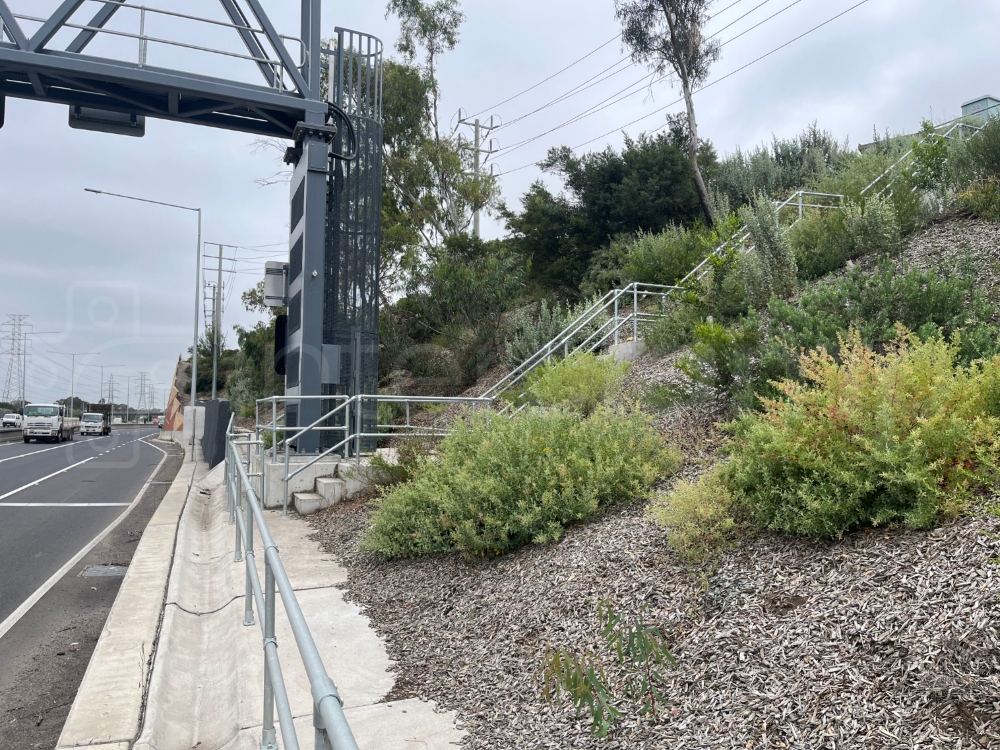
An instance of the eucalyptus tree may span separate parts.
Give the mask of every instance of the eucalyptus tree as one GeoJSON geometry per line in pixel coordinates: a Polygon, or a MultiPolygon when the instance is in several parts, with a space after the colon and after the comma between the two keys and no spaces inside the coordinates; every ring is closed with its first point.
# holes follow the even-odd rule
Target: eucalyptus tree
{"type": "Polygon", "coordinates": [[[671,78],[680,86],[687,111],[688,155],[692,165],[695,184],[706,222],[710,226],[714,223],[711,199],[699,166],[699,136],[693,94],[707,79],[712,65],[719,58],[721,50],[719,40],[704,37],[703,30],[709,19],[708,10],[711,0],[616,0],[616,14],[622,25],[622,41],[630,48],[633,61],[645,65],[657,74],[671,78]]]}

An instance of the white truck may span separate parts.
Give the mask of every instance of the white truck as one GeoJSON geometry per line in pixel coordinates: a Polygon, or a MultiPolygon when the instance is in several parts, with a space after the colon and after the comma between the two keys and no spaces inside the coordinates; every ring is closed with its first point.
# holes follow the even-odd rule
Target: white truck
{"type": "Polygon", "coordinates": [[[110,426],[107,421],[107,415],[103,413],[93,412],[83,413],[80,419],[80,435],[93,435],[104,436],[110,434],[110,426]]]}
{"type": "Polygon", "coordinates": [[[65,406],[56,404],[29,404],[24,409],[22,433],[24,442],[29,443],[32,439],[59,442],[66,440],[72,440],[80,422],[79,419],[65,416],[65,406]]]}

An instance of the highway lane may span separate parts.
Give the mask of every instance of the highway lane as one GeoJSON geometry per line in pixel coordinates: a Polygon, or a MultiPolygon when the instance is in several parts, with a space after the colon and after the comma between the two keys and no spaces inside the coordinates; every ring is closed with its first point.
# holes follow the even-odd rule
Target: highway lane
{"type": "Polygon", "coordinates": [[[41,586],[129,507],[164,457],[164,452],[147,442],[158,430],[120,430],[107,437],[83,438],[60,444],[35,443],[0,446],[0,572],[0,624],[4,621],[41,586]]]}

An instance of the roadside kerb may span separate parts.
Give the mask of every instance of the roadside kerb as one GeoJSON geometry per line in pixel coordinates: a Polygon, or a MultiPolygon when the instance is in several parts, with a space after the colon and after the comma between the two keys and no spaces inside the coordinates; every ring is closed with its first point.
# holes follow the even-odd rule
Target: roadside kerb
{"type": "Polygon", "coordinates": [[[204,462],[185,461],[145,529],[103,630],[61,734],[57,750],[86,747],[92,750],[117,750],[127,748],[137,738],[141,723],[153,657],[158,639],[168,580],[173,562],[178,524],[196,478],[205,472],[204,462]]]}

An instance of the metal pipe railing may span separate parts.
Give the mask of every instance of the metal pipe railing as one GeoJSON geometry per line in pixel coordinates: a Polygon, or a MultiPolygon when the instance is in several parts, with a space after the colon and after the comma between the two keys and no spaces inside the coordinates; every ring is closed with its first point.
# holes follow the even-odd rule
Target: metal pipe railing
{"type": "Polygon", "coordinates": [[[253,604],[256,603],[263,637],[264,667],[264,699],[261,741],[261,750],[277,750],[274,711],[278,714],[283,745],[286,750],[299,750],[300,746],[294,726],[292,710],[283,678],[275,633],[275,591],[280,595],[293,636],[308,677],[313,704],[316,750],[359,750],[343,711],[343,703],[335,684],[327,672],[284,567],[240,454],[240,447],[246,447],[249,461],[251,446],[260,448],[263,442],[255,439],[236,440],[231,417],[227,435],[226,480],[230,516],[236,528],[236,560],[240,560],[240,541],[246,551],[242,556],[245,565],[247,594],[244,625],[253,625],[253,604]],[[263,587],[257,570],[254,531],[255,522],[263,549],[265,579],[263,587]]]}

